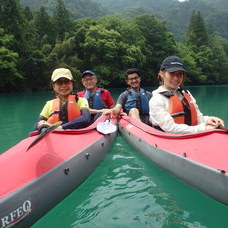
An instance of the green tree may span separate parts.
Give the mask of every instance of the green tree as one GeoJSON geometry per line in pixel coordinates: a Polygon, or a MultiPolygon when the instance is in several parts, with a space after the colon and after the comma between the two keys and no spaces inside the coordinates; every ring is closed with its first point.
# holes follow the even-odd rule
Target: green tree
{"type": "Polygon", "coordinates": [[[5,33],[9,34],[14,36],[14,50],[24,56],[26,49],[25,41],[23,36],[24,32],[24,26],[25,22],[21,9],[19,0],[0,0],[0,27],[4,29],[5,33]]]}
{"type": "Polygon", "coordinates": [[[64,38],[66,33],[70,32],[72,28],[72,23],[70,19],[70,14],[68,10],[67,10],[65,5],[63,1],[64,0],[57,0],[57,4],[54,10],[53,15],[53,23],[55,27],[55,29],[57,36],[57,40],[58,40],[62,41],[64,38]]]}
{"type": "Polygon", "coordinates": [[[195,55],[193,51],[185,45],[182,43],[177,43],[177,56],[180,56],[183,60],[185,64],[185,67],[187,71],[187,76],[184,83],[186,85],[192,85],[196,84],[200,82],[202,83],[206,80],[206,76],[202,74],[202,70],[198,65],[196,61],[195,55]]]}
{"type": "Polygon", "coordinates": [[[123,84],[124,72],[127,68],[132,67],[142,67],[145,62],[145,57],[141,50],[143,41],[143,37],[139,32],[136,26],[130,26],[127,21],[121,19],[116,16],[108,16],[100,19],[99,24],[90,27],[86,33],[84,47],[83,46],[84,53],[85,67],[89,68],[93,68],[99,74],[103,76],[103,81],[107,83],[111,83],[112,86],[117,86],[123,84]]]}
{"type": "Polygon", "coordinates": [[[161,21],[152,15],[146,15],[142,15],[135,18],[134,20],[141,34],[144,38],[145,44],[142,48],[142,52],[146,57],[146,61],[143,67],[146,76],[144,79],[146,83],[156,81],[155,77],[159,69],[161,63],[164,58],[168,56],[176,53],[176,45],[172,35],[167,29],[165,24],[161,21]]]}
{"type": "Polygon", "coordinates": [[[222,44],[219,36],[214,34],[210,36],[210,38],[209,45],[212,52],[211,58],[209,59],[211,66],[208,73],[209,77],[208,78],[208,83],[211,84],[215,84],[228,83],[228,74],[227,76],[228,68],[228,54],[222,44]]]}
{"type": "Polygon", "coordinates": [[[85,18],[84,18],[76,20],[73,23],[73,28],[75,40],[75,52],[78,54],[79,58],[84,59],[84,51],[83,47],[85,42],[86,34],[90,27],[98,24],[98,22],[91,18],[87,18],[89,17],[85,18]]]}
{"type": "Polygon", "coordinates": [[[192,58],[194,58],[196,65],[200,70],[198,75],[191,75],[192,78],[189,80],[193,83],[197,84],[206,83],[208,80],[208,74],[211,69],[211,65],[210,60],[211,59],[213,54],[211,49],[209,46],[209,35],[208,31],[209,31],[206,27],[204,23],[203,16],[202,18],[200,12],[197,12],[193,11],[189,22],[188,29],[185,40],[185,44],[190,51],[192,58]]]}
{"type": "Polygon", "coordinates": [[[0,27],[0,91],[4,91],[4,87],[7,87],[7,91],[13,90],[16,85],[16,80],[22,78],[22,75],[19,74],[17,70],[18,57],[18,53],[14,52],[11,47],[13,44],[13,36],[11,35],[4,34],[4,30],[0,27]]]}
{"type": "Polygon", "coordinates": [[[37,35],[37,46],[39,49],[42,45],[47,44],[54,44],[56,36],[56,34],[53,28],[53,24],[51,21],[51,19],[47,12],[46,12],[44,7],[41,7],[36,13],[34,17],[34,25],[36,29],[37,35]]]}
{"type": "Polygon", "coordinates": [[[24,15],[26,21],[29,21],[33,20],[33,13],[30,9],[29,7],[25,7],[23,11],[23,15],[24,15]]]}
{"type": "Polygon", "coordinates": [[[42,52],[38,50],[33,50],[35,51],[31,51],[29,58],[28,58],[24,67],[24,70],[26,77],[23,84],[27,91],[29,90],[32,91],[37,91],[46,90],[49,88],[50,74],[51,69],[47,67],[49,66],[47,59],[47,58],[42,52]]]}
{"type": "Polygon", "coordinates": [[[212,84],[219,84],[226,81],[228,77],[224,77],[228,69],[227,66],[227,54],[225,50],[219,40],[218,37],[214,34],[212,29],[205,25],[204,26],[204,21],[199,12],[197,13],[193,10],[192,16],[189,23],[187,35],[185,41],[186,45],[191,52],[192,57],[194,58],[197,65],[197,67],[201,69],[200,75],[196,75],[194,78],[199,80],[194,81],[197,83],[212,84]],[[220,63],[223,62],[223,64],[220,63]]]}
{"type": "Polygon", "coordinates": [[[208,31],[204,23],[203,17],[202,17],[200,12],[193,11],[189,22],[187,34],[185,42],[188,46],[192,44],[192,48],[197,48],[204,45],[208,45],[209,40],[208,31]]]}

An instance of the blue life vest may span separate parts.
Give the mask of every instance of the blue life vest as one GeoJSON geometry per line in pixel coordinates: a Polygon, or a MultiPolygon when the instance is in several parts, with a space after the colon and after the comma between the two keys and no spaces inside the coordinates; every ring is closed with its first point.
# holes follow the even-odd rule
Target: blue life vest
{"type": "Polygon", "coordinates": [[[102,88],[101,90],[96,90],[96,92],[94,93],[89,92],[91,91],[86,90],[84,97],[85,98],[88,100],[89,106],[89,107],[93,109],[97,109],[99,110],[105,108],[105,105],[101,97],[101,93],[103,92],[102,88]]]}
{"type": "Polygon", "coordinates": [[[131,108],[138,108],[140,113],[140,114],[147,115],[149,114],[149,100],[145,90],[141,88],[140,87],[140,91],[138,95],[133,89],[128,89],[129,94],[128,97],[128,98],[124,106],[124,109],[128,112],[129,112],[131,108]]]}

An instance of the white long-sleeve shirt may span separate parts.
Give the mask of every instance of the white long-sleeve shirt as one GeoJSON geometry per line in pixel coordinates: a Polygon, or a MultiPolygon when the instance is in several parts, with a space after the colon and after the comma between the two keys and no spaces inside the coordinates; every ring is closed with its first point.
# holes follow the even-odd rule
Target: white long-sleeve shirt
{"type": "MultiPolygon", "coordinates": [[[[169,91],[162,86],[160,86],[160,87],[152,92],[153,95],[149,102],[150,112],[150,121],[153,125],[158,126],[164,131],[170,133],[175,133],[179,134],[186,133],[194,133],[200,131],[206,130],[206,123],[208,116],[203,116],[203,115],[200,111],[197,104],[196,105],[196,101],[189,91],[189,93],[191,97],[193,103],[196,109],[198,120],[198,125],[192,126],[190,126],[186,124],[176,124],[173,118],[168,111],[170,106],[170,99],[159,93],[162,92],[167,91],[169,91]]],[[[182,101],[183,97],[180,92],[176,91],[171,91],[175,94],[176,94],[182,101]]]]}

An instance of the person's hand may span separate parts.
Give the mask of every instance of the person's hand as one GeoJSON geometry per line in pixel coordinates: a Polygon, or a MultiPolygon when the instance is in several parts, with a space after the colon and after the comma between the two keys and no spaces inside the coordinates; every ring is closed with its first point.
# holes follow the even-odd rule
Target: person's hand
{"type": "Polygon", "coordinates": [[[127,116],[127,113],[123,112],[121,112],[117,115],[121,117],[122,116],[127,116]]]}
{"type": "Polygon", "coordinates": [[[224,127],[224,121],[221,119],[217,117],[209,117],[206,123],[206,128],[209,129],[213,129],[221,127],[221,126],[224,127]]]}
{"type": "Polygon", "coordinates": [[[112,118],[114,116],[114,112],[113,109],[107,109],[102,113],[112,118]]]}
{"type": "Polygon", "coordinates": [[[206,125],[206,130],[214,129],[218,128],[214,125],[206,125]]]}
{"type": "Polygon", "coordinates": [[[43,120],[40,120],[37,124],[37,128],[39,128],[43,125],[47,125],[49,126],[52,125],[47,122],[48,121],[43,120]]]}

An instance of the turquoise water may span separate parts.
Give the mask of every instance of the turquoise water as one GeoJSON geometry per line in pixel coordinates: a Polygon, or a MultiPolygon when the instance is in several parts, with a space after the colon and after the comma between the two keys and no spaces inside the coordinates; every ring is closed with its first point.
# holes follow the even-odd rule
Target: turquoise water
{"type": "MultiPolygon", "coordinates": [[[[219,203],[174,178],[149,162],[129,146],[119,134],[113,148],[107,156],[105,160],[91,176],[78,188],[36,223],[31,228],[62,227],[78,227],[82,228],[99,227],[108,227],[112,228],[121,227],[125,228],[134,227],[164,227],[182,227],[204,227],[217,228],[228,227],[228,206],[219,203]]],[[[51,93],[23,93],[21,94],[0,94],[0,102],[1,106],[0,115],[1,117],[0,122],[2,130],[0,134],[0,153],[4,151],[28,135],[32,129],[38,115],[46,100],[51,97],[51,93]]],[[[217,86],[213,87],[195,87],[190,90],[197,100],[202,112],[206,114],[219,116],[224,119],[228,119],[228,105],[227,92],[228,86],[217,86]]],[[[112,90],[114,97],[122,90],[112,90]]]]}

